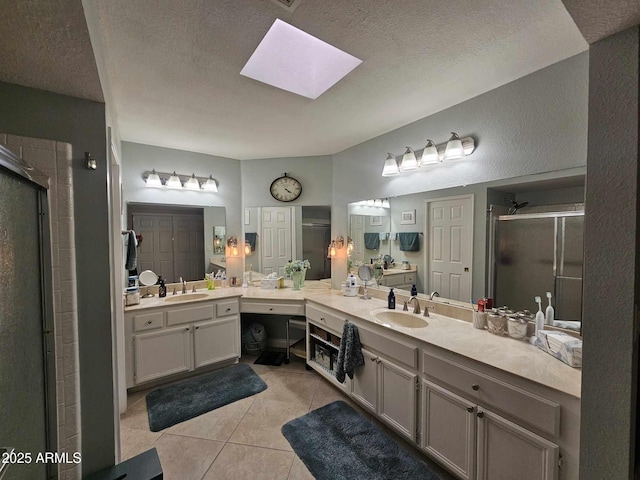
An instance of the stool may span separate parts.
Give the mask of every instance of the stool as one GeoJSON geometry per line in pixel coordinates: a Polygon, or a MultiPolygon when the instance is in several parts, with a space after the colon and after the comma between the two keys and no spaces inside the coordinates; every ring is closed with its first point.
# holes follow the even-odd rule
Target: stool
{"type": "Polygon", "coordinates": [[[163,480],[163,472],[157,452],[156,448],[153,448],[117,465],[103,469],[86,477],[85,480],[163,480]]]}

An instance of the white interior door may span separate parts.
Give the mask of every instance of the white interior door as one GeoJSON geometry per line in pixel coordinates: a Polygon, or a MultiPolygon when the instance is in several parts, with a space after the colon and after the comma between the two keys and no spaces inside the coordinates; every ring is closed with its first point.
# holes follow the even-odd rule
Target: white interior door
{"type": "Polygon", "coordinates": [[[263,207],[261,213],[262,223],[262,273],[269,274],[276,271],[280,275],[284,275],[284,265],[292,259],[292,234],[291,209],[287,207],[263,207]]]}
{"type": "Polygon", "coordinates": [[[473,233],[473,196],[469,195],[433,201],[427,201],[427,233],[429,241],[428,260],[428,284],[427,291],[438,291],[442,297],[468,302],[471,298],[471,293],[473,233]]]}

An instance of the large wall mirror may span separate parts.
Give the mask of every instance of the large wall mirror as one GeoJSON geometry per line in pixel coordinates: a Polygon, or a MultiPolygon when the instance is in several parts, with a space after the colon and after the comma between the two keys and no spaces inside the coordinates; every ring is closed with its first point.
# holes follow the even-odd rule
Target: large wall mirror
{"type": "MultiPolygon", "coordinates": [[[[494,298],[497,305],[506,305],[515,310],[538,310],[533,297],[541,296],[546,303],[546,292],[551,292],[557,326],[578,330],[581,324],[582,284],[582,242],[584,211],[584,175],[578,168],[565,173],[556,172],[389,198],[388,216],[383,228],[389,240],[385,246],[381,241],[376,257],[387,254],[393,259],[380,282],[381,288],[394,287],[409,291],[414,284],[418,292],[429,295],[437,291],[441,301],[467,302],[487,296],[494,298]]],[[[357,249],[357,238],[374,231],[367,227],[367,217],[359,218],[363,213],[363,201],[348,205],[350,235],[354,240],[354,248],[347,263],[351,266],[363,261],[370,262],[373,253],[365,249],[363,256],[357,249]]]]}
{"type": "Polygon", "coordinates": [[[307,280],[319,280],[331,277],[331,262],[327,257],[327,249],[331,239],[331,206],[319,205],[317,206],[285,206],[269,207],[265,206],[245,207],[244,212],[244,223],[245,239],[250,243],[251,253],[245,259],[246,267],[259,274],[266,275],[275,272],[284,277],[284,265],[291,260],[308,260],[311,266],[306,275],[307,280]]]}
{"type": "Polygon", "coordinates": [[[151,270],[170,283],[178,282],[180,277],[187,281],[202,280],[205,274],[212,271],[225,270],[226,220],[224,207],[195,207],[156,204],[130,203],[127,206],[127,224],[129,229],[133,229],[142,239],[137,248],[138,271],[151,270]]]}

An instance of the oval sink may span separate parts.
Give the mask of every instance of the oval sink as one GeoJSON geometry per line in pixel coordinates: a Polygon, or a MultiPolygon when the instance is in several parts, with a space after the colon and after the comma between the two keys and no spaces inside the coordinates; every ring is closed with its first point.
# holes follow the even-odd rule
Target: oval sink
{"type": "Polygon", "coordinates": [[[399,311],[383,309],[371,311],[371,313],[377,323],[384,325],[398,326],[408,328],[423,328],[428,326],[427,320],[417,315],[411,313],[399,311]]]}
{"type": "Polygon", "coordinates": [[[193,293],[189,294],[185,294],[173,296],[165,298],[165,302],[176,303],[202,299],[209,298],[209,295],[205,293],[193,293]]]}

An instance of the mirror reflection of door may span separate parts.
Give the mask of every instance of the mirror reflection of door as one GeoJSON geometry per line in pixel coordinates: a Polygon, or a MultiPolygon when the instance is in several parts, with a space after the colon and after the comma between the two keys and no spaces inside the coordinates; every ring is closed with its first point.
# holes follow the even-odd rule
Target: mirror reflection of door
{"type": "Polygon", "coordinates": [[[353,241],[354,248],[351,257],[356,265],[364,262],[364,242],[365,222],[366,216],[362,215],[350,215],[350,227],[351,237],[353,241]]]}
{"type": "Polygon", "coordinates": [[[262,256],[261,261],[262,273],[266,275],[276,272],[280,276],[284,276],[284,265],[292,259],[292,235],[291,208],[287,207],[263,207],[261,211],[262,229],[262,256]]]}
{"type": "Polygon", "coordinates": [[[319,280],[331,277],[331,260],[327,258],[327,248],[331,241],[331,206],[302,206],[302,259],[309,260],[311,267],[306,273],[306,279],[311,280],[319,280]]]}
{"type": "Polygon", "coordinates": [[[471,275],[473,240],[473,196],[469,195],[442,200],[427,202],[427,219],[429,244],[428,257],[428,291],[437,291],[443,297],[461,301],[469,301],[471,297],[471,275]]]}
{"type": "Polygon", "coordinates": [[[131,227],[137,234],[142,236],[142,240],[138,246],[137,253],[138,273],[145,270],[151,270],[162,277],[169,283],[177,282],[181,276],[184,280],[199,280],[204,278],[205,267],[204,238],[204,216],[202,208],[176,207],[161,205],[137,205],[133,204],[129,206],[130,223],[131,227]]]}

